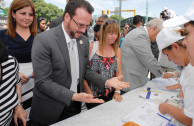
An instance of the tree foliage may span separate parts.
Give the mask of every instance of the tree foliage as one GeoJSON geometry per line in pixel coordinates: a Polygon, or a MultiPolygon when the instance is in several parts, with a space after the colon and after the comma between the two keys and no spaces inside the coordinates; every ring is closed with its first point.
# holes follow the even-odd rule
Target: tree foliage
{"type": "Polygon", "coordinates": [[[9,7],[3,9],[4,11],[5,16],[9,15],[8,14],[9,7]]]}
{"type": "MultiPolygon", "coordinates": [[[[114,18],[113,19],[118,21],[119,23],[119,15],[111,15],[110,18],[114,18]]],[[[124,19],[121,15],[121,21],[124,19]]]]}
{"type": "Polygon", "coordinates": [[[50,20],[57,18],[59,16],[63,15],[63,9],[59,9],[58,7],[54,5],[49,3],[48,5],[44,0],[32,0],[34,3],[36,13],[36,17],[39,18],[41,17],[46,18],[47,21],[50,20]]]}

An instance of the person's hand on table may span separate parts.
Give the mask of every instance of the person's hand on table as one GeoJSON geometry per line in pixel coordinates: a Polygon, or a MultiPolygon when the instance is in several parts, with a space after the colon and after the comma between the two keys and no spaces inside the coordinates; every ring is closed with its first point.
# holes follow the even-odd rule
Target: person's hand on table
{"type": "Polygon", "coordinates": [[[27,113],[23,108],[21,105],[17,105],[15,108],[14,113],[14,123],[18,126],[18,121],[17,121],[19,117],[22,121],[23,123],[23,126],[26,126],[27,114],[27,113]]]}
{"type": "Polygon", "coordinates": [[[21,79],[21,82],[22,84],[28,82],[30,78],[29,77],[24,75],[23,73],[19,72],[19,75],[21,79]]]}
{"type": "Polygon", "coordinates": [[[180,88],[181,86],[179,82],[178,84],[170,85],[171,86],[166,86],[166,89],[171,90],[175,90],[180,88]]]}
{"type": "Polygon", "coordinates": [[[115,92],[113,96],[113,100],[114,98],[116,102],[121,102],[123,99],[121,95],[117,92],[115,92]]]}
{"type": "Polygon", "coordinates": [[[163,113],[163,115],[167,113],[169,108],[171,105],[167,103],[161,103],[159,106],[159,110],[162,115],[163,113]]]}
{"type": "Polygon", "coordinates": [[[122,80],[123,76],[117,76],[119,77],[114,77],[110,79],[109,79],[105,82],[105,86],[110,87],[112,87],[116,89],[121,90],[123,88],[128,88],[130,83],[128,82],[122,82],[122,80]]]}
{"type": "Polygon", "coordinates": [[[180,83],[176,84],[170,86],[167,86],[166,89],[171,90],[173,90],[180,89],[179,94],[180,97],[183,98],[184,98],[183,92],[182,91],[182,87],[180,83]]]}
{"type": "Polygon", "coordinates": [[[104,103],[104,100],[96,98],[94,98],[94,96],[90,94],[82,93],[74,93],[72,99],[72,100],[77,101],[88,103],[104,103]]]}
{"type": "Polygon", "coordinates": [[[184,98],[184,95],[182,90],[182,86],[180,87],[179,96],[182,98],[184,98]]]}
{"type": "Polygon", "coordinates": [[[164,74],[163,78],[174,78],[176,76],[172,73],[164,72],[164,74]]]}

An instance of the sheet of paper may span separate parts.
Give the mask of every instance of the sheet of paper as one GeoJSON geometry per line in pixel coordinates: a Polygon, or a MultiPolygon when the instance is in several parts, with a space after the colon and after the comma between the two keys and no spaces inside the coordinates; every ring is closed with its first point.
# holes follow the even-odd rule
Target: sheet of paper
{"type": "MultiPolygon", "coordinates": [[[[157,113],[159,113],[158,106],[158,105],[148,102],[143,103],[140,107],[135,110],[131,112],[122,119],[122,120],[124,123],[128,121],[132,121],[142,126],[166,126],[168,122],[169,121],[165,119],[158,115],[157,113]]],[[[165,115],[166,118],[171,119],[171,117],[169,115],[165,115]]]]}
{"type": "Polygon", "coordinates": [[[183,108],[184,108],[184,99],[179,97],[180,96],[171,96],[171,98],[166,99],[166,101],[165,102],[172,105],[176,107],[183,108]]]}
{"type": "Polygon", "coordinates": [[[175,78],[170,78],[166,79],[162,78],[156,78],[151,81],[154,82],[159,89],[164,90],[169,90],[165,88],[167,87],[165,86],[168,86],[173,85],[179,83],[175,78]]]}
{"type": "Polygon", "coordinates": [[[151,89],[151,92],[149,96],[148,95],[148,91],[146,90],[141,90],[139,96],[143,98],[150,99],[161,99],[161,92],[157,91],[152,91],[151,89]],[[147,98],[147,96],[148,96],[148,97],[147,98]]]}

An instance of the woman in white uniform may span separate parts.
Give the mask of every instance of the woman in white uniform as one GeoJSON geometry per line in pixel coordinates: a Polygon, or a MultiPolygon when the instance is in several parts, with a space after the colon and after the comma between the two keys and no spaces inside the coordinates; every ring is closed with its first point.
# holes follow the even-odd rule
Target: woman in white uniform
{"type": "MultiPolygon", "coordinates": [[[[156,38],[159,50],[165,55],[168,56],[168,59],[176,64],[180,66],[185,66],[182,71],[180,79],[180,83],[182,87],[184,98],[185,101],[188,100],[188,92],[186,88],[190,87],[191,86],[187,86],[191,84],[194,76],[194,70],[189,63],[189,58],[188,54],[186,50],[186,47],[182,44],[184,39],[178,31],[177,29],[181,29],[179,28],[163,28],[156,38]]],[[[184,108],[184,109],[176,107],[167,103],[162,103],[159,105],[159,109],[162,114],[166,114],[167,113],[171,115],[178,121],[186,125],[191,125],[192,123],[192,116],[190,115],[190,111],[189,106],[192,106],[187,104],[190,102],[188,101],[184,105],[188,107],[184,108]]]]}
{"type": "MultiPolygon", "coordinates": [[[[186,80],[183,81],[192,82],[186,85],[181,85],[183,86],[184,100],[184,114],[188,116],[190,116],[191,120],[194,118],[194,96],[194,76],[192,71],[194,68],[194,0],[182,16],[177,17],[172,19],[170,19],[164,22],[164,27],[171,27],[180,26],[184,26],[186,34],[186,39],[184,39],[183,44],[185,46],[189,56],[190,62],[190,64],[187,69],[188,71],[184,74],[188,74],[190,76],[186,76],[186,80]]],[[[189,124],[192,125],[192,122],[189,124]]]]}

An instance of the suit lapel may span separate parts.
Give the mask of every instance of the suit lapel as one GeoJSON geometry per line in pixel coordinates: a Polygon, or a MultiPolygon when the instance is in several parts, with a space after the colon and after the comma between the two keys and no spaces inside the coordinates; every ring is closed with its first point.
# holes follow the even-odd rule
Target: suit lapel
{"type": "Polygon", "coordinates": [[[65,37],[64,33],[62,29],[62,25],[59,25],[56,30],[57,40],[56,40],[62,53],[64,57],[63,57],[66,63],[67,67],[68,70],[71,75],[70,66],[70,62],[69,53],[65,37]]]}

